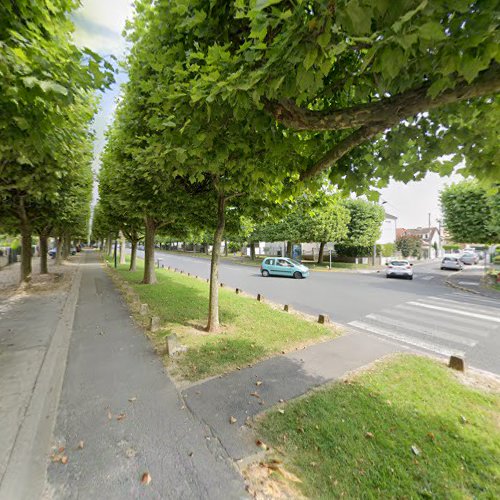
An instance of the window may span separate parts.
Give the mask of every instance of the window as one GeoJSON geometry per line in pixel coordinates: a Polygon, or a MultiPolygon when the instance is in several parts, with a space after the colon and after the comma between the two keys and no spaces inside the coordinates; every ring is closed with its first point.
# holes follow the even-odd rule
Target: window
{"type": "Polygon", "coordinates": [[[267,259],[266,264],[269,265],[273,266],[275,263],[275,259],[267,259]]]}

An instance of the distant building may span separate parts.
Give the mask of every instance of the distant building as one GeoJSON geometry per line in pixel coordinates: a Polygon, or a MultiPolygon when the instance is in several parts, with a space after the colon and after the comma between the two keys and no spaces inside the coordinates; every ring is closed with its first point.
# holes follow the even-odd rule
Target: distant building
{"type": "Polygon", "coordinates": [[[439,258],[442,254],[442,245],[441,236],[438,228],[434,227],[427,227],[425,228],[419,227],[414,229],[400,228],[397,231],[397,237],[400,237],[404,235],[415,236],[421,238],[422,242],[422,252],[424,258],[439,258]]]}
{"type": "Polygon", "coordinates": [[[381,226],[381,234],[380,238],[375,242],[378,244],[395,243],[397,235],[397,217],[386,212],[384,220],[381,226]]]}

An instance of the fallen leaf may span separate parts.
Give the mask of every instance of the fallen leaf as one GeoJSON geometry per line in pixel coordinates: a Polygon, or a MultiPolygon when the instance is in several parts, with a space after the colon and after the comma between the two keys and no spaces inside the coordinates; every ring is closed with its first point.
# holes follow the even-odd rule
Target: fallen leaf
{"type": "Polygon", "coordinates": [[[297,432],[301,433],[305,433],[305,432],[304,428],[300,427],[298,429],[297,427],[297,432]]]}
{"type": "Polygon", "coordinates": [[[421,452],[419,448],[415,445],[412,445],[411,447],[411,451],[417,456],[421,454],[421,452]]]}
{"type": "Polygon", "coordinates": [[[430,432],[429,431],[427,435],[431,440],[435,440],[435,436],[434,433],[430,432]]]}
{"type": "Polygon", "coordinates": [[[136,397],[132,397],[128,399],[129,402],[133,402],[137,400],[137,399],[136,397]]]}
{"type": "Polygon", "coordinates": [[[117,414],[116,420],[119,421],[124,420],[122,419],[126,418],[126,413],[123,412],[118,415],[117,414]]]}
{"type": "Polygon", "coordinates": [[[193,452],[192,451],[188,453],[188,456],[191,457],[193,456],[193,452]]]}
{"type": "Polygon", "coordinates": [[[125,452],[126,457],[128,458],[132,458],[136,455],[136,451],[134,449],[130,448],[128,448],[125,452]]]}
{"type": "Polygon", "coordinates": [[[293,482],[302,483],[302,482],[298,477],[282,468],[278,463],[265,463],[267,464],[262,464],[263,466],[275,471],[280,474],[286,479],[293,482]]]}
{"type": "Polygon", "coordinates": [[[65,455],[66,456],[62,456],[60,462],[65,465],[65,463],[66,465],[68,461],[68,457],[65,455]]]}
{"type": "Polygon", "coordinates": [[[392,402],[389,400],[386,401],[386,402],[388,406],[392,406],[392,402]]]}
{"type": "Polygon", "coordinates": [[[78,449],[83,449],[84,447],[84,441],[82,440],[80,441],[79,441],[78,445],[78,449]]]}
{"type": "Polygon", "coordinates": [[[260,395],[256,392],[251,392],[250,395],[257,398],[260,398],[260,395]]]}
{"type": "Polygon", "coordinates": [[[256,440],[256,445],[261,448],[265,450],[269,449],[268,448],[268,447],[265,443],[260,440],[256,440]]]}
{"type": "Polygon", "coordinates": [[[466,417],[462,415],[461,417],[461,421],[464,425],[465,424],[468,422],[466,417]]]}
{"type": "Polygon", "coordinates": [[[147,485],[150,484],[151,480],[152,480],[151,476],[148,472],[144,472],[141,478],[141,482],[143,485],[147,485]]]}
{"type": "Polygon", "coordinates": [[[373,433],[369,432],[366,432],[365,435],[365,437],[370,439],[374,438],[374,437],[373,433]]]}
{"type": "Polygon", "coordinates": [[[113,417],[113,416],[110,410],[108,410],[108,418],[110,421],[113,417]]]}
{"type": "Polygon", "coordinates": [[[279,399],[279,403],[284,403],[284,400],[283,399],[279,399]]]}
{"type": "Polygon", "coordinates": [[[230,416],[229,420],[230,424],[233,424],[237,422],[237,420],[234,416],[230,416]]]}
{"type": "Polygon", "coordinates": [[[65,447],[62,446],[58,448],[58,453],[63,453],[65,451],[65,447]]]}
{"type": "Polygon", "coordinates": [[[282,409],[278,409],[278,411],[280,414],[284,414],[286,412],[282,409]]]}
{"type": "Polygon", "coordinates": [[[258,380],[255,382],[256,387],[257,386],[258,386],[262,385],[262,381],[258,380]]]}

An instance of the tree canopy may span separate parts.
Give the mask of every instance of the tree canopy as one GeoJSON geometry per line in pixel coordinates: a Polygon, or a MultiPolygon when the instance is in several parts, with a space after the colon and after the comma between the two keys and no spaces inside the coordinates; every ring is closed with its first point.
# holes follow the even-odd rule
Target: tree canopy
{"type": "Polygon", "coordinates": [[[500,194],[490,194],[476,181],[467,180],[446,187],[440,194],[440,198],[444,219],[444,225],[453,241],[459,243],[496,243],[500,241],[500,194]]]}

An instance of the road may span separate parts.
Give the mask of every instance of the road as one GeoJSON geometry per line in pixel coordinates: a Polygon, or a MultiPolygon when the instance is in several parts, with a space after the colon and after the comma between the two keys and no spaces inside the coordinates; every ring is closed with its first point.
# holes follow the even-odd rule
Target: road
{"type": "MultiPolygon", "coordinates": [[[[332,321],[345,325],[352,329],[366,332],[443,356],[454,354],[463,355],[471,366],[500,374],[500,301],[451,288],[443,282],[453,271],[440,271],[438,262],[416,264],[414,268],[415,275],[413,280],[387,279],[384,273],[362,272],[312,272],[309,278],[302,280],[280,277],[262,278],[258,268],[222,262],[220,266],[220,281],[231,287],[237,287],[250,294],[260,293],[273,302],[290,305],[296,309],[311,314],[327,313],[332,321]]],[[[160,258],[163,265],[177,268],[204,277],[208,277],[210,263],[207,259],[156,251],[156,259],[160,258]]],[[[464,281],[472,270],[472,265],[464,270],[464,281]]]]}

